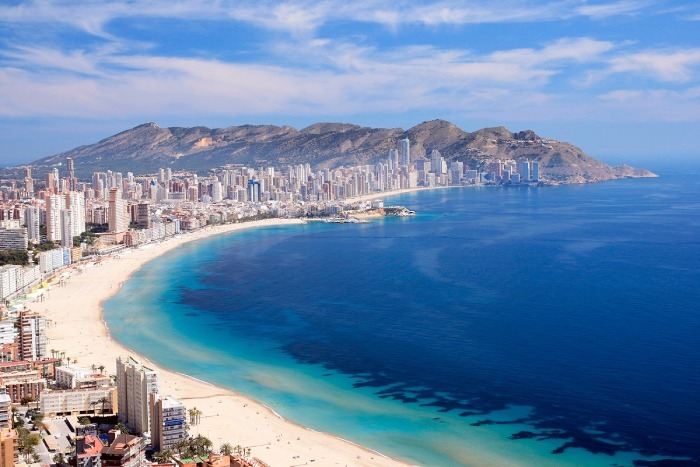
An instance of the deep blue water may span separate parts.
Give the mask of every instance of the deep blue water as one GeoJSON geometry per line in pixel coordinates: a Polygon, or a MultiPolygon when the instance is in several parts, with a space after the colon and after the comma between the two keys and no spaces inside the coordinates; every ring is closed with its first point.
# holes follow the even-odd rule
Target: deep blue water
{"type": "Polygon", "coordinates": [[[455,188],[391,197],[391,203],[408,205],[419,213],[415,218],[381,219],[362,225],[310,223],[304,226],[257,229],[196,242],[146,265],[105,308],[111,333],[128,346],[159,363],[256,397],[290,419],[357,441],[391,455],[429,465],[466,464],[478,443],[483,455],[512,464],[627,465],[671,459],[700,465],[700,174],[664,173],[659,179],[622,180],[591,185],[532,188],[455,188]]]}

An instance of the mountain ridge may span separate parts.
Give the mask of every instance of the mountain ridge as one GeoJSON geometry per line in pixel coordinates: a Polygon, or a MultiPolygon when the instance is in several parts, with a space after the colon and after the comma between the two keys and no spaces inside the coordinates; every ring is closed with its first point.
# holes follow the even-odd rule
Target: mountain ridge
{"type": "Polygon", "coordinates": [[[482,170],[491,159],[539,160],[542,177],[553,183],[586,183],[626,177],[656,176],[648,171],[624,165],[612,167],[588,155],[572,144],[540,137],[532,129],[515,133],[502,126],[481,129],[470,133],[445,120],[425,121],[407,130],[400,128],[375,128],[346,123],[319,122],[299,130],[291,126],[247,125],[211,129],[203,126],[163,128],[152,122],[141,124],[94,143],[40,159],[30,164],[38,175],[73,157],[78,177],[85,178],[96,172],[110,170],[138,174],[155,173],[159,167],[202,172],[228,164],[283,166],[307,162],[317,169],[373,163],[386,159],[390,149],[399,149],[401,139],[408,138],[411,144],[412,161],[428,156],[432,150],[437,150],[448,160],[459,160],[482,170]]]}

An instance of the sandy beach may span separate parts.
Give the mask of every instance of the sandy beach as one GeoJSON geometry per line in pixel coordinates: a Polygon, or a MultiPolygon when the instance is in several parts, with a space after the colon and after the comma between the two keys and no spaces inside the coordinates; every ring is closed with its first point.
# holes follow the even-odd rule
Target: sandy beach
{"type": "Polygon", "coordinates": [[[127,250],[98,264],[71,269],[71,275],[62,286],[54,283],[43,302],[26,302],[27,308],[43,313],[51,321],[47,331],[48,340],[47,349],[64,352],[80,366],[87,368],[104,365],[108,374],[116,374],[116,357],[132,355],[160,372],[160,393],[178,398],[188,409],[195,407],[202,411],[201,422],[190,429],[192,433],[207,436],[217,449],[223,442],[252,448],[252,455],[273,466],[314,465],[398,466],[408,465],[325,433],[317,432],[283,419],[261,403],[230,391],[157,366],[111,339],[102,317],[101,303],[117,292],[122,284],[145,263],[185,243],[214,235],[263,226],[293,224],[303,222],[299,220],[275,219],[212,227],[181,235],[167,241],[137,249],[127,250]]]}

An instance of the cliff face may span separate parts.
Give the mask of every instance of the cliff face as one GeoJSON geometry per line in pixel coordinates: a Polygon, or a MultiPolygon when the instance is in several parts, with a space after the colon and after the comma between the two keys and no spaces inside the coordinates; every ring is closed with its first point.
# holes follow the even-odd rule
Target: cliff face
{"type": "Polygon", "coordinates": [[[159,167],[169,167],[173,170],[192,170],[202,172],[225,164],[270,165],[282,166],[309,162],[315,168],[359,165],[385,159],[390,149],[398,149],[402,138],[410,139],[412,159],[420,159],[436,149],[448,160],[461,160],[473,167],[482,167],[491,159],[539,160],[543,177],[555,183],[585,183],[624,177],[654,176],[650,172],[626,166],[611,167],[589,156],[573,145],[543,138],[530,131],[513,133],[503,127],[488,128],[469,133],[446,121],[436,120],[420,124],[408,130],[364,127],[338,123],[317,123],[301,130],[289,126],[249,125],[212,129],[204,127],[182,128],[161,128],[153,123],[144,124],[92,144],[42,159],[33,163],[36,173],[41,173],[72,156],[79,176],[86,177],[96,171],[111,170],[138,174],[155,172],[159,167]]]}

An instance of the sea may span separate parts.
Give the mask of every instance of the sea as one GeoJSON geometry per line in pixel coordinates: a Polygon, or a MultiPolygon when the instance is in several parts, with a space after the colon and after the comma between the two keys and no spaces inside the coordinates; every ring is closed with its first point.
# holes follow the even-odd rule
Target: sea
{"type": "Polygon", "coordinates": [[[435,189],[383,198],[386,205],[404,205],[417,212],[416,217],[372,219],[369,224],[330,224],[321,222],[250,229],[191,242],[143,266],[104,307],[110,333],[126,346],[165,367],[220,385],[262,401],[283,417],[417,465],[646,466],[700,465],[700,170],[659,170],[660,178],[626,179],[593,184],[543,187],[468,187],[435,189]]]}

